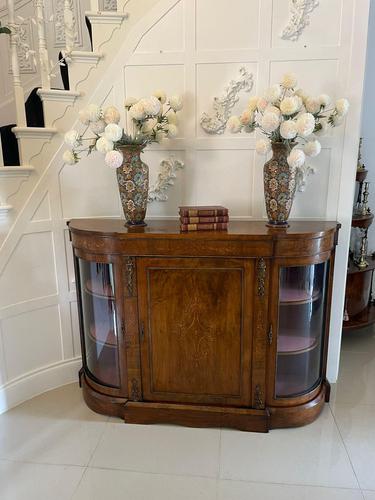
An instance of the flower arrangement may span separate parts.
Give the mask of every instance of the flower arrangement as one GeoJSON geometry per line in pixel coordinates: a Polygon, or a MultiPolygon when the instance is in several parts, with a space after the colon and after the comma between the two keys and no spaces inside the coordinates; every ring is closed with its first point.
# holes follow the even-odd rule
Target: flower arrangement
{"type": "Polygon", "coordinates": [[[349,102],[345,99],[339,99],[333,106],[330,97],[324,94],[317,97],[311,97],[302,90],[297,88],[298,84],[296,76],[291,73],[283,76],[281,83],[271,86],[262,97],[254,96],[250,98],[248,108],[239,116],[231,116],[227,123],[228,130],[233,133],[245,132],[250,133],[257,129],[265,136],[256,142],[256,151],[260,154],[265,155],[269,153],[273,143],[282,143],[286,145],[289,152],[287,162],[291,168],[299,168],[303,166],[307,157],[315,157],[321,152],[321,146],[318,137],[326,134],[329,127],[334,127],[341,124],[349,108],[349,102]]]}
{"type": "Polygon", "coordinates": [[[139,99],[131,97],[127,98],[124,103],[126,124],[124,128],[119,124],[121,118],[119,110],[113,106],[102,108],[95,104],[90,104],[79,112],[79,121],[87,128],[81,133],[76,130],[69,130],[65,135],[65,143],[71,147],[63,153],[63,160],[68,164],[75,164],[81,159],[81,155],[86,152],[88,154],[97,151],[105,155],[105,161],[108,166],[115,169],[121,166],[123,161],[123,155],[119,149],[123,146],[137,146],[143,149],[148,144],[154,142],[161,143],[170,138],[176,137],[178,133],[178,118],[177,114],[183,107],[183,100],[179,95],[168,97],[163,90],[159,90],[149,97],[139,99]]]}

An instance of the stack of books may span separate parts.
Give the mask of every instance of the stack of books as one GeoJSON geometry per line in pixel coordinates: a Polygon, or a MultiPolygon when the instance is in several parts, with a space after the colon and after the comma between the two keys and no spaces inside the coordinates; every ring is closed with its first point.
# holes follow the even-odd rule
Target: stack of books
{"type": "Polygon", "coordinates": [[[222,206],[179,206],[180,226],[181,231],[219,230],[227,230],[229,219],[229,212],[227,208],[222,206]]]}

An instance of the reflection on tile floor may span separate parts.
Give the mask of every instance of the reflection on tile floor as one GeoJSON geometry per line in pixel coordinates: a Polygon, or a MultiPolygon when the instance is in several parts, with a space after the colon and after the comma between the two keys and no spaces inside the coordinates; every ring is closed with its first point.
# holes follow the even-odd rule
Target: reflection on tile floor
{"type": "Polygon", "coordinates": [[[127,425],[116,419],[103,417],[90,411],[83,402],[80,390],[76,384],[63,387],[40,396],[0,416],[0,500],[253,500],[375,500],[375,329],[353,332],[343,339],[340,378],[333,390],[332,402],[326,406],[320,418],[311,425],[296,429],[275,430],[267,434],[246,433],[232,430],[198,429],[157,425],[153,426],[127,425]]]}

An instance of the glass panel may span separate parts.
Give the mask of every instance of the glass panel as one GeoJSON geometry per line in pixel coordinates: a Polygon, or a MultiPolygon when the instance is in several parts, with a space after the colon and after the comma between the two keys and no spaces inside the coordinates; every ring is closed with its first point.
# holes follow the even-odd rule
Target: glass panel
{"type": "Polygon", "coordinates": [[[81,291],[82,316],[84,335],[86,366],[94,378],[99,382],[106,385],[116,386],[120,385],[118,357],[118,337],[115,307],[113,266],[109,263],[97,263],[78,259],[81,291]]]}
{"type": "Polygon", "coordinates": [[[318,385],[321,379],[323,342],[325,325],[326,293],[329,263],[324,262],[319,264],[294,267],[283,267],[280,272],[279,291],[279,321],[277,349],[276,398],[282,398],[295,396],[308,392],[318,385]]]}

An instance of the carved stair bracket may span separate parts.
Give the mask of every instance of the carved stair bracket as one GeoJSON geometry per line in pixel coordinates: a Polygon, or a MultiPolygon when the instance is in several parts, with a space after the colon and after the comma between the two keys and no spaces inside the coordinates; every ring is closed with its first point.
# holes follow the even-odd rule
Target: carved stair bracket
{"type": "Polygon", "coordinates": [[[289,15],[289,19],[287,24],[280,35],[282,39],[294,41],[297,41],[300,36],[305,28],[305,27],[309,25],[310,19],[309,15],[319,4],[319,0],[290,0],[289,15]]]}
{"type": "Polygon", "coordinates": [[[260,297],[264,297],[265,293],[265,289],[266,269],[266,264],[264,259],[261,257],[258,261],[257,266],[257,295],[260,297]]]}
{"type": "Polygon", "coordinates": [[[126,278],[126,283],[127,291],[129,296],[134,296],[135,294],[135,282],[136,278],[135,267],[135,258],[133,257],[127,257],[125,264],[126,278]]]}
{"type": "Polygon", "coordinates": [[[231,80],[220,97],[214,97],[213,114],[203,113],[200,120],[201,127],[209,134],[223,134],[225,131],[227,122],[231,114],[233,108],[239,99],[239,94],[241,91],[250,92],[253,86],[253,75],[244,67],[239,68],[239,77],[235,80],[231,80]]]}
{"type": "Polygon", "coordinates": [[[255,388],[254,400],[255,406],[256,409],[260,409],[264,406],[263,399],[263,394],[261,388],[259,384],[257,384],[255,388]]]}

